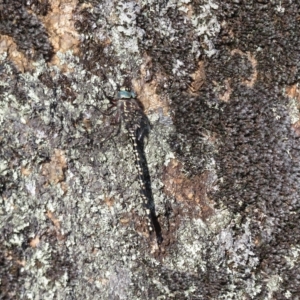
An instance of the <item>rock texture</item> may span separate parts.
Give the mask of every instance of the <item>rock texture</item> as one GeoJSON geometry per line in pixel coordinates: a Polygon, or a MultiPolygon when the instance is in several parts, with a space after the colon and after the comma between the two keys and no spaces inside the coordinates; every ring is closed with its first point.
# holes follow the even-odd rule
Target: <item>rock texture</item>
{"type": "Polygon", "coordinates": [[[0,287],[1,299],[282,299],[300,299],[300,156],[299,19],[300,6],[296,1],[190,0],[167,1],[49,0],[0,0],[0,287]],[[151,124],[149,135],[144,141],[144,163],[153,197],[152,208],[161,231],[162,241],[150,240],[144,230],[145,220],[140,202],[141,193],[131,143],[124,128],[117,134],[116,118],[107,114],[109,102],[105,95],[113,96],[123,86],[134,90],[151,124]]]}

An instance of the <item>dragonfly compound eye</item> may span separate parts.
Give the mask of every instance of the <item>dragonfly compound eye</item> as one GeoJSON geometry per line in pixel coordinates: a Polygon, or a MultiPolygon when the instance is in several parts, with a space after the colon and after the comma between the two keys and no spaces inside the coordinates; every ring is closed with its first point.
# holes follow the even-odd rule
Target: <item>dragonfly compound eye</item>
{"type": "Polygon", "coordinates": [[[133,91],[129,91],[121,90],[123,91],[119,91],[118,94],[118,98],[121,99],[126,99],[135,98],[136,96],[136,95],[133,91]]]}

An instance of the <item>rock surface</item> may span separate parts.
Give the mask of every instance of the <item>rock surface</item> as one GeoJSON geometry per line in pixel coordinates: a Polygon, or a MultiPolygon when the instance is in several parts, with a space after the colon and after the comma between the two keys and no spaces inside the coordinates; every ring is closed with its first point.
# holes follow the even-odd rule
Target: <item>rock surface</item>
{"type": "Polygon", "coordinates": [[[299,20],[300,5],[293,1],[188,0],[170,1],[30,0],[0,0],[0,285],[1,299],[280,299],[300,299],[300,155],[299,20]],[[123,86],[134,90],[151,124],[151,129],[143,147],[144,163],[153,197],[151,206],[161,231],[162,241],[150,240],[145,230],[145,220],[140,202],[141,192],[131,143],[122,125],[119,135],[116,115],[108,116],[109,101],[104,94],[113,96],[123,86]]]}

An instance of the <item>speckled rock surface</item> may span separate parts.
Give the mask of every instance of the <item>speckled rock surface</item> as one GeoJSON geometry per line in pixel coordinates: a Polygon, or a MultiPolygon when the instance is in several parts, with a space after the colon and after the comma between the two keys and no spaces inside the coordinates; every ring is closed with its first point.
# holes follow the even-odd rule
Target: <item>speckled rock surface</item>
{"type": "Polygon", "coordinates": [[[182,0],[177,1],[21,0],[0,0],[0,287],[1,299],[294,299],[300,299],[300,157],[299,18],[300,6],[296,1],[182,0]],[[152,127],[144,142],[144,166],[147,170],[153,198],[152,208],[161,231],[162,241],[150,240],[145,232],[145,218],[140,202],[141,192],[131,144],[123,125],[119,134],[113,117],[105,114],[110,105],[103,92],[112,96],[122,86],[134,90],[152,127]]]}

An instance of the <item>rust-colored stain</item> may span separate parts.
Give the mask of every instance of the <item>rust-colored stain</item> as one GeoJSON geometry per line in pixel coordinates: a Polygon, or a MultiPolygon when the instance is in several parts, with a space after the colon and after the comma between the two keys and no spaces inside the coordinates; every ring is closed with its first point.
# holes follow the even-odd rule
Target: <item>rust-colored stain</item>
{"type": "Polygon", "coordinates": [[[220,100],[226,102],[228,102],[230,100],[231,92],[232,94],[232,89],[230,83],[230,79],[228,78],[224,80],[225,92],[221,95],[219,97],[220,100]]]}
{"type": "Polygon", "coordinates": [[[104,202],[107,206],[112,207],[113,206],[115,201],[114,198],[110,197],[105,197],[104,200],[104,202]]]}
{"type": "MultiPolygon", "coordinates": [[[[122,215],[119,219],[121,225],[124,226],[130,226],[130,224],[133,224],[135,230],[138,234],[144,238],[149,241],[150,235],[148,229],[147,220],[148,219],[143,216],[138,215],[137,211],[132,210],[131,212],[127,212],[123,214],[122,215]]],[[[150,243],[150,247],[152,248],[151,252],[154,253],[157,249],[157,244],[155,238],[151,238],[150,243]]],[[[155,232],[153,232],[152,235],[155,236],[155,232]]]]}
{"type": "MultiPolygon", "coordinates": [[[[150,242],[149,246],[154,257],[161,260],[168,255],[172,248],[176,244],[177,238],[177,232],[180,227],[182,220],[186,217],[193,219],[201,218],[205,221],[214,214],[213,204],[210,201],[207,195],[207,192],[209,184],[209,171],[205,171],[201,175],[188,178],[184,175],[183,164],[173,158],[167,166],[162,179],[164,184],[164,192],[176,200],[175,204],[169,204],[169,207],[166,207],[166,215],[157,215],[157,220],[160,225],[161,229],[162,242],[158,245],[154,233],[150,237],[145,218],[139,215],[134,211],[124,213],[119,219],[121,226],[129,226],[133,224],[136,232],[150,242]]],[[[110,204],[110,200],[105,200],[108,206],[110,204]]]]}
{"type": "Polygon", "coordinates": [[[103,277],[99,277],[98,279],[98,283],[99,281],[102,285],[106,286],[107,284],[108,286],[109,280],[103,277]]]}
{"type": "Polygon", "coordinates": [[[197,95],[204,83],[206,79],[205,69],[204,67],[204,63],[205,62],[201,61],[198,63],[198,67],[196,71],[191,75],[192,81],[191,85],[189,87],[189,92],[193,95],[197,95]]]}
{"type": "Polygon", "coordinates": [[[125,212],[124,214],[123,212],[119,218],[119,221],[122,226],[128,227],[133,220],[132,213],[128,212],[125,212]]]}
{"type": "MultiPolygon", "coordinates": [[[[300,116],[300,91],[297,84],[292,84],[294,85],[287,86],[285,90],[286,95],[291,99],[295,100],[296,102],[295,104],[297,109],[296,116],[299,120],[300,116]]],[[[293,129],[297,136],[300,136],[300,120],[291,125],[292,130],[293,129]]]]}
{"type": "Polygon", "coordinates": [[[188,18],[191,19],[192,19],[192,18],[194,14],[194,10],[192,5],[190,4],[184,4],[186,5],[182,5],[186,7],[186,11],[185,12],[188,18]]]}
{"type": "Polygon", "coordinates": [[[183,174],[183,164],[173,158],[165,169],[163,178],[164,188],[164,192],[176,200],[175,204],[170,205],[166,207],[166,211],[169,211],[168,216],[159,216],[158,220],[161,225],[162,235],[163,240],[154,254],[157,259],[163,259],[171,250],[176,243],[177,239],[177,233],[182,221],[186,217],[193,219],[202,218],[204,221],[214,214],[214,210],[212,205],[209,201],[207,194],[208,186],[209,171],[205,171],[201,175],[188,178],[183,174]]]}
{"type": "Polygon", "coordinates": [[[299,103],[300,105],[300,90],[298,88],[297,84],[295,84],[293,85],[287,86],[285,90],[286,94],[289,98],[296,99],[299,103]]]}
{"type": "Polygon", "coordinates": [[[243,84],[251,88],[251,86],[252,88],[257,80],[258,71],[257,73],[257,61],[253,55],[248,51],[245,53],[238,49],[235,49],[231,51],[231,55],[238,54],[241,56],[246,56],[251,64],[252,66],[253,72],[251,78],[247,80],[243,80],[242,83],[243,84]]]}
{"type": "MultiPolygon", "coordinates": [[[[233,55],[237,54],[241,56],[247,57],[248,61],[251,63],[253,71],[251,76],[249,79],[245,79],[241,81],[241,84],[245,85],[250,88],[252,88],[257,80],[258,75],[257,66],[257,61],[255,57],[249,52],[245,53],[238,49],[235,49],[231,51],[231,55],[233,56],[233,55]]],[[[230,100],[231,94],[233,90],[231,86],[231,78],[226,78],[224,81],[224,87],[225,91],[224,93],[219,95],[219,99],[222,101],[227,102],[230,100]]],[[[216,82],[213,83],[217,86],[220,85],[216,82]]]]}
{"type": "Polygon", "coordinates": [[[162,99],[157,93],[157,87],[159,82],[164,80],[163,75],[161,74],[155,74],[154,78],[150,81],[146,81],[145,79],[148,75],[147,73],[149,69],[151,69],[152,64],[152,60],[149,56],[145,56],[145,61],[141,67],[141,77],[136,79],[132,79],[132,83],[134,90],[137,94],[139,99],[143,105],[146,113],[153,111],[156,111],[161,108],[164,115],[169,115],[169,108],[167,99],[162,99]]]}
{"type": "Polygon", "coordinates": [[[52,222],[56,229],[60,230],[60,221],[56,218],[55,217],[53,213],[54,212],[52,212],[48,210],[46,214],[47,216],[52,222]]]}
{"type": "Polygon", "coordinates": [[[46,213],[46,216],[50,219],[54,226],[55,230],[56,237],[58,241],[62,241],[66,239],[66,236],[62,234],[61,233],[61,227],[59,219],[56,218],[53,212],[52,212],[48,210],[46,213]]]}
{"type": "Polygon", "coordinates": [[[59,51],[64,52],[71,50],[78,54],[79,37],[77,31],[75,30],[73,16],[73,11],[76,7],[78,0],[52,0],[50,2],[51,8],[48,14],[44,16],[39,18],[42,22],[47,30],[48,36],[49,34],[49,39],[53,47],[55,52],[59,51]]]}
{"type": "Polygon", "coordinates": [[[166,168],[165,174],[163,180],[165,188],[164,189],[165,193],[175,198],[179,202],[183,203],[185,206],[189,207],[188,212],[195,217],[200,217],[205,219],[209,217],[213,213],[213,209],[208,203],[208,199],[206,191],[207,172],[205,172],[199,176],[195,176],[192,178],[187,178],[183,173],[183,167],[181,163],[173,159],[166,168]],[[199,210],[194,208],[200,208],[199,210]]]}
{"type": "Polygon", "coordinates": [[[154,230],[151,235],[148,229],[147,219],[143,216],[137,215],[139,214],[135,211],[133,210],[130,212],[123,213],[119,220],[121,225],[124,226],[129,227],[127,226],[133,225],[136,233],[140,236],[143,237],[144,241],[147,243],[147,247],[150,247],[150,252],[156,256],[159,248],[156,239],[156,234],[154,230]]]}
{"type": "Polygon", "coordinates": [[[177,232],[180,226],[182,218],[185,214],[186,213],[182,207],[174,206],[176,207],[172,207],[172,215],[166,218],[165,216],[161,216],[157,219],[161,225],[162,235],[162,241],[158,248],[155,252],[154,256],[158,259],[161,260],[168,255],[173,245],[176,245],[177,239],[177,232]]]}
{"type": "Polygon", "coordinates": [[[292,123],[292,128],[298,137],[299,135],[300,137],[300,120],[298,121],[293,124],[292,123]]]}
{"type": "MultiPolygon", "coordinates": [[[[79,42],[80,44],[79,36],[74,26],[73,11],[76,7],[78,0],[50,0],[49,3],[51,7],[47,15],[44,16],[36,15],[47,31],[48,37],[55,53],[59,51],[63,53],[71,49],[75,55],[79,53],[79,42]]],[[[0,35],[0,54],[7,53],[8,57],[15,65],[20,72],[32,71],[35,68],[32,63],[22,52],[18,51],[16,44],[11,37],[4,35],[0,35]]],[[[50,64],[58,66],[63,72],[72,72],[66,64],[61,64],[60,60],[56,54],[55,54],[51,60],[50,64]]],[[[33,11],[28,10],[29,14],[33,14],[33,11]]]]}
{"type": "MultiPolygon", "coordinates": [[[[190,21],[194,15],[194,10],[192,5],[187,3],[181,2],[180,6],[178,7],[179,11],[186,15],[186,16],[190,21]]],[[[189,2],[188,0],[187,2],[189,2]]]]}
{"type": "Polygon", "coordinates": [[[44,163],[42,166],[42,175],[46,177],[48,182],[49,183],[53,184],[57,184],[63,182],[65,179],[65,174],[64,174],[67,167],[66,158],[63,150],[55,149],[54,154],[51,158],[50,162],[44,163]]]}
{"type": "Polygon", "coordinates": [[[36,236],[32,239],[31,239],[29,243],[30,247],[35,248],[39,245],[40,241],[40,237],[38,235],[36,236]]]}
{"type": "Polygon", "coordinates": [[[120,223],[125,226],[129,225],[129,224],[131,220],[129,217],[123,217],[119,219],[120,223]]]}
{"type": "Polygon", "coordinates": [[[82,3],[81,5],[80,3],[80,8],[83,9],[89,8],[93,8],[93,5],[90,3],[82,3]]]}
{"type": "Polygon", "coordinates": [[[21,173],[22,175],[27,177],[28,176],[31,174],[32,170],[28,168],[22,166],[21,169],[21,173]]]}
{"type": "Polygon", "coordinates": [[[84,118],[82,122],[83,122],[83,126],[85,129],[85,130],[89,132],[92,128],[91,120],[87,118],[84,118]]]}
{"type": "Polygon", "coordinates": [[[132,222],[134,223],[135,231],[145,238],[149,238],[150,237],[147,224],[147,219],[144,217],[139,215],[134,211],[132,211],[131,214],[132,222]]]}
{"type": "Polygon", "coordinates": [[[26,265],[26,261],[24,260],[16,260],[16,263],[21,266],[24,267],[26,265]]]}
{"type": "Polygon", "coordinates": [[[13,266],[12,265],[12,269],[14,267],[18,269],[21,267],[19,266],[24,267],[26,265],[26,261],[24,260],[19,259],[12,251],[4,251],[3,256],[3,260],[11,261],[13,266]]]}
{"type": "Polygon", "coordinates": [[[68,190],[68,186],[66,182],[65,181],[61,181],[63,182],[60,182],[60,186],[64,193],[65,194],[68,190]]]}
{"type": "MultiPolygon", "coordinates": [[[[79,35],[75,29],[73,15],[73,11],[76,7],[78,0],[51,0],[50,2],[51,8],[48,14],[39,18],[44,25],[46,29],[49,36],[49,39],[53,47],[55,53],[59,51],[63,53],[71,49],[75,55],[79,53],[79,35]]],[[[62,65],[57,55],[54,55],[51,61],[51,64],[56,65],[62,69],[62,71],[66,72],[70,71],[66,65],[62,65]]]]}
{"type": "Polygon", "coordinates": [[[32,70],[33,69],[33,65],[31,63],[27,58],[22,52],[18,51],[16,43],[14,42],[12,38],[6,35],[0,35],[0,54],[2,54],[7,53],[8,59],[12,61],[18,70],[23,73],[23,72],[32,70]]]}

